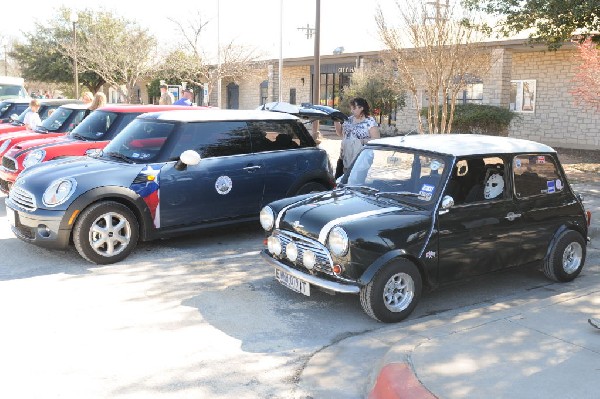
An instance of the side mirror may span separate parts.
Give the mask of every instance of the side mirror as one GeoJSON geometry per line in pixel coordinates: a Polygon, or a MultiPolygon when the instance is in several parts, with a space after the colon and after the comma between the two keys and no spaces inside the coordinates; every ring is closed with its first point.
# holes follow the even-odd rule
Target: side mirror
{"type": "Polygon", "coordinates": [[[584,201],[584,196],[581,194],[577,194],[577,199],[578,197],[579,201],[583,203],[584,201]]]}
{"type": "Polygon", "coordinates": [[[196,165],[200,162],[201,158],[197,152],[193,150],[185,150],[180,156],[180,158],[175,165],[175,169],[180,170],[184,170],[188,166],[192,166],[196,165]]]}
{"type": "Polygon", "coordinates": [[[454,199],[450,196],[449,195],[445,195],[442,199],[442,201],[441,205],[442,209],[448,209],[454,206],[454,199]]]}

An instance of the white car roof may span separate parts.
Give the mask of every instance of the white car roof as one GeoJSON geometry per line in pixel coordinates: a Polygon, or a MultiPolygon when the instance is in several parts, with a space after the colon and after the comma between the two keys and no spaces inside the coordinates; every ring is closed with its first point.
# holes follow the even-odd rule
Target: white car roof
{"type": "Polygon", "coordinates": [[[418,135],[399,136],[370,140],[368,144],[376,144],[403,147],[452,155],[458,157],[470,155],[505,154],[516,153],[541,153],[556,152],[553,148],[544,144],[522,139],[504,137],[469,134],[424,134],[418,135]]]}
{"type": "Polygon", "coordinates": [[[212,109],[204,110],[178,110],[160,111],[159,120],[163,120],[189,122],[205,121],[248,120],[298,120],[298,117],[286,113],[255,110],[234,110],[212,109]]]}

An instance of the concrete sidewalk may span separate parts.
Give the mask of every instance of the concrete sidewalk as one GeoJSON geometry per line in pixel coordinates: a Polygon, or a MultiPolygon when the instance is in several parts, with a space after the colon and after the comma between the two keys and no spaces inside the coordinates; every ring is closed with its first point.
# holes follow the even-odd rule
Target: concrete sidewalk
{"type": "Polygon", "coordinates": [[[299,389],[310,398],[364,398],[377,399],[400,398],[442,398],[446,399],[489,398],[600,398],[600,331],[590,326],[587,321],[589,317],[600,317],[600,246],[597,241],[600,224],[600,184],[575,184],[574,189],[585,196],[586,209],[592,211],[591,242],[588,246],[588,255],[582,274],[571,283],[556,283],[531,290],[525,299],[520,298],[459,310],[385,326],[378,330],[341,340],[315,354],[307,363],[299,379],[299,389]]]}

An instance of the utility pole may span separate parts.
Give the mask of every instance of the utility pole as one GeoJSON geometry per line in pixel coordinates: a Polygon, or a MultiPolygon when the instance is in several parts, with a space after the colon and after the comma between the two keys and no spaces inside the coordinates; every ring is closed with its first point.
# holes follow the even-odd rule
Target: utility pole
{"type": "MultiPolygon", "coordinates": [[[[320,105],[320,7],[321,3],[320,0],[316,0],[316,11],[314,48],[314,68],[313,91],[313,105],[320,105]]],[[[313,122],[312,134],[315,141],[319,140],[319,120],[313,122]]]]}

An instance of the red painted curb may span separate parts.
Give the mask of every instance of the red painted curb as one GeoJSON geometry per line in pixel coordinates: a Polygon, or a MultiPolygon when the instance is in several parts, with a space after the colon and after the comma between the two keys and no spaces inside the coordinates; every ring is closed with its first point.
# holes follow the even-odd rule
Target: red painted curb
{"type": "Polygon", "coordinates": [[[436,399],[436,397],[423,386],[416,377],[409,366],[404,363],[389,363],[380,371],[375,385],[368,397],[370,399],[436,399]]]}

